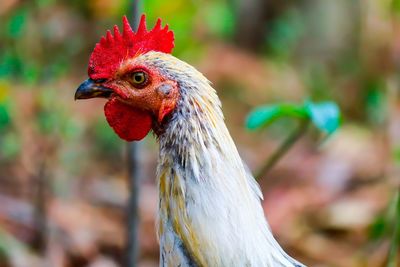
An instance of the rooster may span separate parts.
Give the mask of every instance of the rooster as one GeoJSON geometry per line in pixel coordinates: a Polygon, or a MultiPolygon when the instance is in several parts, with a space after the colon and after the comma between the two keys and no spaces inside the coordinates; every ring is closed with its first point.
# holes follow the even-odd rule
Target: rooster
{"type": "Polygon", "coordinates": [[[75,99],[85,99],[99,97],[109,99],[104,107],[106,120],[119,137],[127,141],[141,140],[152,130],[159,141],[159,154],[157,172],[157,177],[159,192],[159,209],[157,229],[160,246],[160,266],[166,267],[234,267],[261,267],[304,266],[286,254],[275,240],[265,219],[261,203],[262,194],[258,185],[242,161],[225,124],[220,101],[210,83],[202,74],[193,67],[170,54],[174,46],[174,37],[168,26],[162,27],[160,18],[152,30],[147,31],[144,14],[142,15],[137,31],[133,31],[126,17],[123,17],[123,33],[114,25],[113,35],[109,30],[96,46],[90,57],[88,71],[89,78],[79,86],[75,94],[75,99]]]}

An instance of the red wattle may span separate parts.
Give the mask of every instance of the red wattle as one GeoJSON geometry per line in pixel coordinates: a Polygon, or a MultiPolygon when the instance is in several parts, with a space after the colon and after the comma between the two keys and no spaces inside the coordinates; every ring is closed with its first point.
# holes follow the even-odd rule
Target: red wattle
{"type": "Polygon", "coordinates": [[[104,106],[104,110],[107,121],[119,137],[127,141],[137,141],[143,139],[148,133],[151,129],[152,123],[152,119],[149,113],[143,110],[137,109],[114,98],[108,101],[104,106]]]}

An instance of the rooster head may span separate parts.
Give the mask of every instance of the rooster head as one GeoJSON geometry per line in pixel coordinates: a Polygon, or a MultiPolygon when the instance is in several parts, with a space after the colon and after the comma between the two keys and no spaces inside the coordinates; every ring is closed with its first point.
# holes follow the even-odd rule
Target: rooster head
{"type": "Polygon", "coordinates": [[[123,30],[122,35],[117,26],[114,26],[113,35],[109,30],[96,45],[90,57],[88,71],[89,78],[80,85],[75,94],[75,99],[85,99],[97,97],[107,98],[108,100],[104,107],[105,116],[109,124],[121,138],[128,141],[139,140],[145,137],[152,128],[153,122],[162,123],[166,116],[174,110],[179,96],[178,86],[176,82],[163,76],[159,69],[153,67],[141,58],[146,54],[156,52],[170,54],[174,46],[174,36],[172,31],[168,30],[168,26],[162,28],[160,18],[152,30],[148,31],[146,27],[145,15],[142,15],[137,31],[133,31],[126,17],[123,17],[123,30]]]}

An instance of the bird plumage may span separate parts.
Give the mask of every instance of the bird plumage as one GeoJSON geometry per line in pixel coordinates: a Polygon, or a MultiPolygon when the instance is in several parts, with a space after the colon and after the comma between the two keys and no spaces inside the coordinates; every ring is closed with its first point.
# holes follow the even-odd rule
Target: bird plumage
{"type": "Polygon", "coordinates": [[[170,55],[156,52],[150,52],[136,59],[163,71],[162,75],[177,81],[180,87],[180,97],[177,107],[162,132],[158,137],[160,150],[157,174],[160,194],[158,232],[160,240],[162,266],[185,266],[302,266],[283,252],[273,237],[266,222],[260,201],[262,194],[258,185],[242,161],[225,124],[220,102],[215,91],[205,77],[191,66],[170,55]]]}

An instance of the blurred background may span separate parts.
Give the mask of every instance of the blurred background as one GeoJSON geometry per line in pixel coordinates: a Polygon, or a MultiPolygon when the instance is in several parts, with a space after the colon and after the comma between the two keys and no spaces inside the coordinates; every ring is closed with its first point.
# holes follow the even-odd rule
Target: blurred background
{"type": "MultiPolygon", "coordinates": [[[[284,102],[301,104],[308,99],[315,101],[335,101],[342,111],[342,128],[327,139],[312,127],[260,182],[265,197],[263,205],[274,234],[287,252],[309,266],[396,266],[395,258],[399,241],[400,209],[396,199],[400,176],[400,0],[205,0],[141,1],[141,10],[147,14],[149,27],[160,17],[173,29],[176,37],[174,55],[197,67],[211,80],[222,101],[228,127],[244,160],[254,172],[259,169],[287,135],[296,127],[296,121],[290,118],[279,120],[266,130],[250,131],[245,126],[246,115],[256,106],[284,102]]],[[[127,145],[116,136],[108,126],[103,115],[104,100],[99,99],[85,102],[74,102],[73,96],[76,88],[87,76],[88,57],[102,34],[116,24],[121,26],[121,17],[130,11],[131,0],[70,0],[0,0],[0,266],[9,267],[42,266],[67,267],[108,267],[123,266],[124,248],[126,240],[125,209],[128,196],[127,145]]],[[[155,171],[158,147],[153,136],[149,135],[140,145],[139,159],[142,176],[140,183],[139,267],[158,267],[158,247],[154,226],[157,207],[157,190],[155,186],[155,171]]]]}

